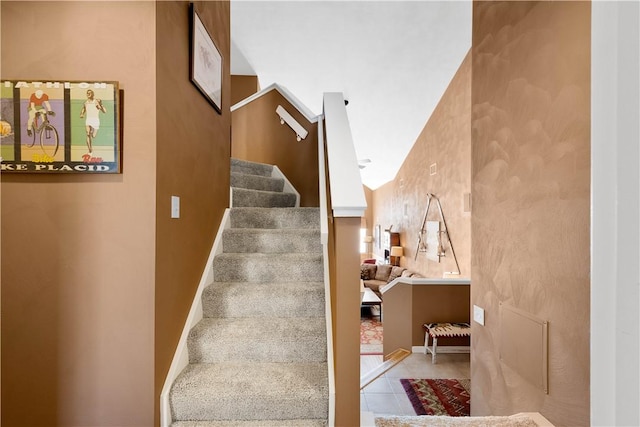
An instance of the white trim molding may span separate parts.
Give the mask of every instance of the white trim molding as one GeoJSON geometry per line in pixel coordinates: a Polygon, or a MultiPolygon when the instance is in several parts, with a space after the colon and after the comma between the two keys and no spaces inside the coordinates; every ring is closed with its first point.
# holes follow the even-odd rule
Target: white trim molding
{"type": "Polygon", "coordinates": [[[348,118],[342,93],[325,93],[323,105],[324,111],[326,150],[330,188],[330,198],[334,217],[362,217],[367,206],[363,186],[348,118]]]}
{"type": "Polygon", "coordinates": [[[421,278],[399,277],[380,288],[380,292],[383,294],[388,291],[396,285],[400,283],[414,286],[447,285],[470,286],[471,282],[469,278],[421,278]]]}
{"type": "Polygon", "coordinates": [[[187,341],[190,330],[203,318],[202,297],[203,290],[213,282],[213,261],[214,257],[223,252],[222,241],[223,230],[230,227],[229,217],[230,209],[226,208],[218,232],[216,236],[201,278],[198,288],[196,292],[171,364],[160,396],[160,422],[161,427],[169,427],[172,423],[172,418],[169,398],[172,385],[177,377],[188,364],[189,360],[187,341]]]}
{"type": "Polygon", "coordinates": [[[235,104],[231,108],[232,112],[248,104],[254,100],[257,99],[274,90],[278,92],[290,103],[311,123],[316,123],[318,120],[318,115],[315,114],[291,93],[283,86],[275,83],[270,85],[266,88],[254,94],[235,104]]]}

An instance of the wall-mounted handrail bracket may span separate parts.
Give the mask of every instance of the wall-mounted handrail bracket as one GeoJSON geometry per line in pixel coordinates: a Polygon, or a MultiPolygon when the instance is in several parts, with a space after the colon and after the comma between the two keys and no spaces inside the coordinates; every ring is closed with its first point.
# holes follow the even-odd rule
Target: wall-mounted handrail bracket
{"type": "Polygon", "coordinates": [[[279,115],[281,124],[287,124],[296,134],[297,141],[302,141],[300,140],[305,139],[309,132],[293,118],[290,113],[287,112],[285,108],[280,105],[278,105],[275,112],[279,115]]]}

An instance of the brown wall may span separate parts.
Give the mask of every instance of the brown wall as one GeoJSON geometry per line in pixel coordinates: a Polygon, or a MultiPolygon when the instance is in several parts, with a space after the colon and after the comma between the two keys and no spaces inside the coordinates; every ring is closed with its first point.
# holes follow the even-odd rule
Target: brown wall
{"type": "MultiPolygon", "coordinates": [[[[410,350],[412,346],[422,346],[424,342],[424,331],[422,327],[423,323],[444,322],[470,322],[470,285],[412,285],[399,283],[384,293],[383,297],[384,303],[383,321],[385,336],[383,343],[385,355],[399,348],[410,350]]],[[[469,338],[443,338],[438,341],[439,345],[469,346],[469,338]]]]}
{"type": "Polygon", "coordinates": [[[300,194],[300,206],[319,206],[319,197],[318,182],[319,178],[317,144],[317,123],[309,123],[277,90],[273,90],[232,113],[232,124],[233,128],[232,143],[232,157],[245,160],[277,165],[300,194]],[[309,133],[303,141],[297,143],[295,134],[289,126],[280,124],[279,118],[275,111],[278,105],[282,105],[309,133]]]}
{"type": "Polygon", "coordinates": [[[5,79],[118,80],[125,95],[123,130],[123,175],[2,175],[2,426],[147,426],[153,424],[153,352],[155,260],[156,158],[156,124],[155,4],[151,2],[1,2],[1,75],[5,79]]]}
{"type": "Polygon", "coordinates": [[[196,9],[223,57],[222,114],[217,113],[197,88],[185,77],[189,75],[189,1],[163,2],[156,3],[157,86],[157,156],[156,221],[155,366],[155,399],[156,405],[179,338],[223,214],[229,200],[231,123],[230,104],[230,2],[195,2],[196,9]],[[170,219],[170,202],[172,194],[180,197],[181,218],[170,219]]]}
{"type": "Polygon", "coordinates": [[[233,75],[231,77],[231,105],[235,105],[235,104],[256,93],[259,91],[259,82],[257,76],[233,75]]]}
{"type": "Polygon", "coordinates": [[[359,241],[360,218],[353,217],[349,218],[335,218],[331,224],[332,230],[329,244],[331,248],[329,255],[332,261],[331,270],[331,292],[333,315],[334,352],[336,392],[336,416],[335,425],[339,427],[350,427],[360,425],[360,409],[359,326],[360,322],[358,306],[360,297],[359,284],[359,241]]]}
{"type": "MultiPolygon", "coordinates": [[[[470,119],[471,115],[471,57],[468,53],[397,174],[394,180],[375,190],[373,194],[373,223],[381,225],[383,230],[393,225],[392,231],[400,233],[400,242],[404,249],[404,255],[400,260],[400,265],[418,272],[427,277],[442,277],[444,272],[457,270],[451,252],[438,263],[427,259],[426,254],[420,253],[414,262],[418,234],[426,208],[426,193],[434,193],[440,200],[461,272],[461,277],[470,277],[471,212],[464,212],[464,194],[471,191],[470,165],[471,151],[470,119]],[[429,166],[437,163],[437,173],[431,176],[429,166]]],[[[440,220],[437,207],[432,205],[429,210],[429,220],[440,220]]],[[[383,257],[383,249],[378,249],[374,241],[374,253],[379,257],[383,257]]]]}
{"type": "Polygon", "coordinates": [[[556,425],[589,425],[589,369],[590,167],[590,2],[473,2],[473,145],[472,168],[473,196],[472,303],[485,308],[486,327],[473,323],[471,373],[472,414],[507,414],[523,411],[539,411],[556,425]],[[501,302],[549,322],[549,395],[533,386],[515,371],[504,367],[499,358],[499,306],[501,302]]]}

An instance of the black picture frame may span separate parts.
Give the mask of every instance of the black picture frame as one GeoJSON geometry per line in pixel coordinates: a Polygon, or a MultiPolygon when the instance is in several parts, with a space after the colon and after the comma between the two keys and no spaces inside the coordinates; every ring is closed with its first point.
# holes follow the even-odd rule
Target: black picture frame
{"type": "Polygon", "coordinates": [[[222,100],[223,66],[223,58],[209,31],[204,24],[197,11],[193,3],[190,3],[190,14],[191,18],[190,25],[191,36],[190,43],[190,77],[191,81],[200,91],[217,112],[221,114],[222,100]]]}

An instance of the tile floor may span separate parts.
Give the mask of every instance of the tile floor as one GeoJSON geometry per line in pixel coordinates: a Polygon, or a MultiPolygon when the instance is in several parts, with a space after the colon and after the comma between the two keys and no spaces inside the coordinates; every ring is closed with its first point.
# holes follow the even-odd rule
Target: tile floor
{"type": "MultiPolygon", "coordinates": [[[[371,413],[375,416],[380,415],[401,415],[416,416],[415,412],[399,380],[403,378],[470,378],[470,354],[448,354],[439,352],[436,365],[431,363],[431,356],[423,353],[413,353],[381,376],[363,388],[360,394],[360,401],[361,411],[371,413]]],[[[360,355],[360,371],[361,377],[375,368],[383,362],[383,355],[360,355]]],[[[362,318],[379,316],[378,307],[364,307],[360,310],[362,318]]]]}
{"type": "MultiPolygon", "coordinates": [[[[421,353],[412,353],[411,355],[361,390],[360,399],[361,411],[373,413],[375,415],[405,415],[416,416],[415,412],[399,380],[403,378],[470,378],[470,354],[452,354],[438,353],[438,360],[434,366],[431,362],[431,355],[427,356],[421,353]]],[[[382,363],[382,356],[361,356],[361,375],[366,373],[378,363],[382,363]]]]}

